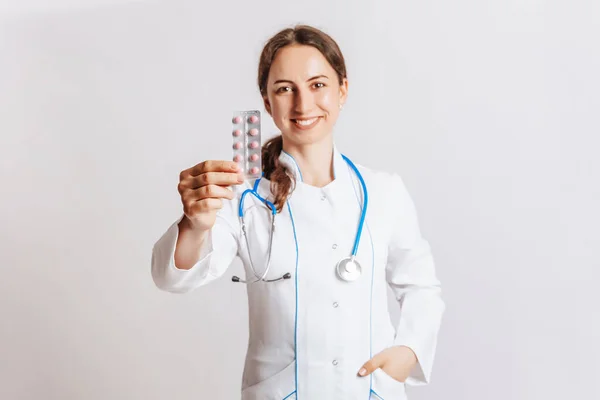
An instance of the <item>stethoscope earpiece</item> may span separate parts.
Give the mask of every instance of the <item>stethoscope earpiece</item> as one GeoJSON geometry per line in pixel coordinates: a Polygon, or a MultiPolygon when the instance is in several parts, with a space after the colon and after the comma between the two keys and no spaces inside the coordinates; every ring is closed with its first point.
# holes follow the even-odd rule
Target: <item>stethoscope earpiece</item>
{"type": "Polygon", "coordinates": [[[279,278],[270,280],[262,279],[257,279],[251,282],[246,281],[236,276],[233,276],[232,279],[233,282],[238,282],[250,284],[255,283],[260,281],[269,282],[273,282],[281,280],[290,279],[291,277],[291,273],[285,273],[284,275],[279,278]]]}

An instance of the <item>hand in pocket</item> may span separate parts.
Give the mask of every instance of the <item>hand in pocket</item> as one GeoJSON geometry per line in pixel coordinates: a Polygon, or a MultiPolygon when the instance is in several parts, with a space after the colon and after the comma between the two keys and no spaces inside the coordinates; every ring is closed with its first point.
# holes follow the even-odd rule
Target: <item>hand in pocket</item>
{"type": "Polygon", "coordinates": [[[370,360],[365,363],[359,372],[359,376],[367,376],[377,369],[379,368],[392,378],[400,382],[405,382],[414,367],[417,363],[417,358],[414,352],[409,348],[405,346],[394,346],[384,350],[377,354],[370,360]]]}

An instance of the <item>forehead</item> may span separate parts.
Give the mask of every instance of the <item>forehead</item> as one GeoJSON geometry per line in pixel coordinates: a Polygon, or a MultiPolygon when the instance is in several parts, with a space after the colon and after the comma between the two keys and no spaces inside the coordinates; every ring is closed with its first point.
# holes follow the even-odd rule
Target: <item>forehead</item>
{"type": "Polygon", "coordinates": [[[279,50],[271,66],[269,76],[269,81],[272,82],[281,79],[303,82],[314,76],[321,75],[325,75],[331,78],[336,75],[335,71],[328,62],[327,60],[319,50],[311,46],[301,45],[290,45],[279,50]]]}

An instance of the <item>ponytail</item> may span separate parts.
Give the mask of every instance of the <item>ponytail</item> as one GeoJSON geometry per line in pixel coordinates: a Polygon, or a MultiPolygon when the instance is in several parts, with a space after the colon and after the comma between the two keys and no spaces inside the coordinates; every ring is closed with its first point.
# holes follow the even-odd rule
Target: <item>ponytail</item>
{"type": "Polygon", "coordinates": [[[283,148],[283,139],[280,134],[265,143],[262,148],[262,160],[264,177],[271,181],[271,190],[275,197],[274,203],[278,212],[282,210],[292,189],[292,177],[287,172],[284,166],[280,164],[279,157],[283,148]]]}

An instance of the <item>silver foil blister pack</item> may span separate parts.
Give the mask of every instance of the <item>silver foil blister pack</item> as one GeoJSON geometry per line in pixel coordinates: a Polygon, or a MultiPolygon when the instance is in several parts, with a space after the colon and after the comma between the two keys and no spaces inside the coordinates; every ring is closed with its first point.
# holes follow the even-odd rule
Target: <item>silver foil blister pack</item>
{"type": "Polygon", "coordinates": [[[232,132],[233,140],[233,161],[235,161],[248,179],[255,179],[260,177],[262,173],[262,161],[261,152],[262,148],[261,137],[261,118],[260,111],[256,110],[251,110],[247,111],[240,111],[234,112],[232,120],[233,126],[232,132]]]}

